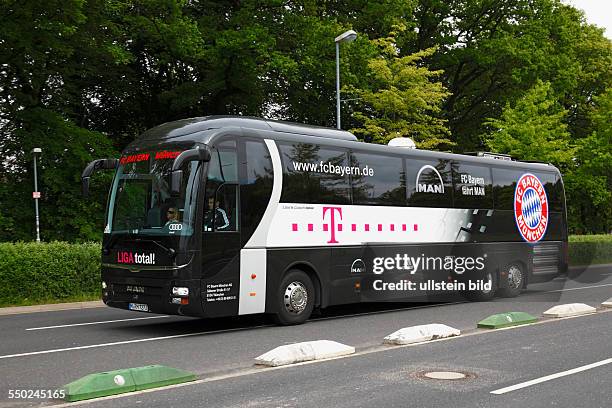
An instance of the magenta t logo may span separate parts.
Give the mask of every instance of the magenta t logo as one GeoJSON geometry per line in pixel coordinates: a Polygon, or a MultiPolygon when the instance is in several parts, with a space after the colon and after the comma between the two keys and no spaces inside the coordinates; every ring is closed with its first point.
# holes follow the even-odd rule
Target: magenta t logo
{"type": "Polygon", "coordinates": [[[331,215],[330,224],[330,240],[326,242],[329,243],[338,243],[338,242],[335,235],[336,231],[336,226],[335,211],[337,210],[340,217],[340,220],[342,220],[342,208],[340,207],[323,207],[323,220],[325,220],[325,216],[327,211],[330,210],[331,215]]]}

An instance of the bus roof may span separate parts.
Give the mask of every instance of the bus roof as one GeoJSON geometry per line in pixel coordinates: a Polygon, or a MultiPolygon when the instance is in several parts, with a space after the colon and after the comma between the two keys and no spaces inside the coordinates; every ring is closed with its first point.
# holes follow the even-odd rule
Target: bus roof
{"type": "Polygon", "coordinates": [[[179,120],[162,124],[146,131],[125,149],[127,150],[138,149],[143,144],[171,142],[181,140],[191,139],[195,142],[208,143],[217,129],[237,128],[278,132],[278,139],[300,140],[302,135],[304,143],[315,143],[332,144],[339,147],[368,150],[374,152],[424,158],[433,158],[454,160],[498,167],[508,167],[559,172],[555,166],[545,163],[500,160],[490,157],[480,157],[472,155],[404,148],[363,142],[359,141],[356,136],[347,131],[317,126],[307,125],[290,122],[270,120],[254,117],[232,116],[207,116],[179,120]]]}
{"type": "Polygon", "coordinates": [[[321,137],[340,140],[355,141],[359,140],[353,134],[347,131],[340,130],[317,126],[306,125],[290,122],[270,120],[252,117],[224,116],[206,116],[186,119],[165,123],[144,132],[139,138],[139,140],[162,139],[173,138],[207,130],[234,127],[275,131],[303,135],[321,137]]]}

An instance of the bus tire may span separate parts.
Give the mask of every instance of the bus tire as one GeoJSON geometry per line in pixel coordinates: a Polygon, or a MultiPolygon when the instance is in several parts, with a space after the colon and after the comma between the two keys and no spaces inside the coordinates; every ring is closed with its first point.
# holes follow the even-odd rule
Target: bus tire
{"type": "Polygon", "coordinates": [[[292,269],[286,274],[282,280],[277,293],[277,306],[278,310],[275,316],[276,323],[283,325],[295,325],[304,323],[310,316],[313,310],[315,301],[315,289],[313,283],[306,273],[300,270],[292,269]]]}
{"type": "Polygon", "coordinates": [[[485,282],[491,282],[491,290],[480,290],[464,291],[463,296],[467,299],[471,301],[479,302],[483,302],[492,300],[495,296],[497,285],[497,281],[495,272],[487,271],[481,279],[485,282]]]}
{"type": "Polygon", "coordinates": [[[508,265],[505,270],[506,274],[505,275],[507,280],[506,284],[507,286],[500,288],[498,292],[500,296],[505,297],[516,297],[520,294],[525,283],[525,274],[523,269],[519,263],[513,263],[508,265]]]}

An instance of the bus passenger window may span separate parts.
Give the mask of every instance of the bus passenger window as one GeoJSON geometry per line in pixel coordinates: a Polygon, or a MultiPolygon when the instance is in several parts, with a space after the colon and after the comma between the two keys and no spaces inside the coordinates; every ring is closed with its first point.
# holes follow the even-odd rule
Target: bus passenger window
{"type": "Polygon", "coordinates": [[[452,208],[452,182],[450,165],[450,161],[442,159],[435,160],[428,160],[414,159],[409,157],[405,159],[406,169],[406,180],[408,200],[408,205],[416,207],[427,207],[448,208],[452,208]]]}
{"type": "Polygon", "coordinates": [[[208,196],[206,206],[204,217],[204,232],[210,232],[214,231],[223,232],[238,231],[237,212],[237,185],[233,184],[228,184],[220,186],[215,196],[208,196]]]}
{"type": "Polygon", "coordinates": [[[353,204],[393,206],[404,206],[406,203],[406,179],[404,171],[402,158],[398,156],[376,154],[357,152],[352,152],[350,156],[351,162],[351,175],[353,198],[353,204]]]}
{"type": "Polygon", "coordinates": [[[454,190],[454,208],[477,209],[493,209],[492,179],[490,167],[474,165],[457,162],[453,162],[452,166],[454,190]]]}
{"type": "Polygon", "coordinates": [[[492,168],[494,203],[494,208],[497,210],[514,210],[514,196],[517,182],[526,171],[506,168],[496,168],[492,168]]]}
{"type": "Polygon", "coordinates": [[[348,168],[347,151],[344,149],[304,143],[286,144],[278,144],[283,164],[283,184],[281,202],[304,203],[350,204],[351,200],[348,168]]]}

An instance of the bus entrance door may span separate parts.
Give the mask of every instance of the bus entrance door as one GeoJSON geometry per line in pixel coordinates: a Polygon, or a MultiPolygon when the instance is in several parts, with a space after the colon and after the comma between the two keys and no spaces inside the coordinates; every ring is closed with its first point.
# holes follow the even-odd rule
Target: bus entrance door
{"type": "Polygon", "coordinates": [[[204,215],[203,232],[202,275],[202,304],[204,312],[207,317],[234,315],[238,313],[239,280],[240,234],[238,227],[238,185],[226,183],[220,186],[213,197],[207,198],[208,205],[204,215]]]}

